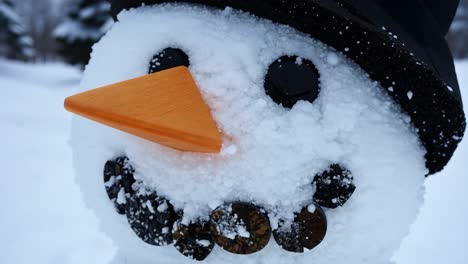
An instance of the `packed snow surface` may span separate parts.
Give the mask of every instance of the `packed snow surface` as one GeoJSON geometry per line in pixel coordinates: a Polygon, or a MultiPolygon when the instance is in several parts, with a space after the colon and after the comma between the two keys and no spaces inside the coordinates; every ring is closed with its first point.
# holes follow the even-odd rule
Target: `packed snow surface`
{"type": "Polygon", "coordinates": [[[274,228],[278,217],[292,218],[293,212],[311,204],[314,189],[312,183],[314,175],[323,171],[331,164],[338,163],[352,172],[357,190],[343,207],[326,211],[328,222],[328,232],[322,244],[306,254],[292,254],[280,249],[273,240],[263,251],[247,257],[234,255],[216,248],[205,263],[387,263],[416,216],[422,201],[424,176],[427,172],[424,159],[424,151],[408,119],[387,96],[378,84],[370,80],[362,70],[331,48],[286,26],[278,25],[231,9],[215,10],[183,5],[161,5],[135,9],[121,14],[112,29],[95,47],[81,85],[82,91],[146,74],[153,55],[169,47],[182,49],[190,57],[190,70],[224,137],[223,149],[220,154],[207,154],[185,153],[160,146],[79,117],[73,119],[71,141],[77,178],[89,207],[93,208],[100,219],[102,229],[113,239],[120,250],[115,262],[152,263],[184,263],[189,261],[172,247],[152,247],[139,240],[127,225],[125,217],[117,215],[105,193],[102,177],[103,166],[107,160],[126,154],[136,171],[135,177],[167,199],[178,209],[184,210],[186,219],[205,218],[218,206],[229,201],[253,201],[270,212],[270,219],[274,228]],[[315,103],[299,102],[290,110],[274,103],[265,93],[263,85],[268,66],[283,55],[293,55],[313,61],[320,73],[321,91],[315,103]]]}

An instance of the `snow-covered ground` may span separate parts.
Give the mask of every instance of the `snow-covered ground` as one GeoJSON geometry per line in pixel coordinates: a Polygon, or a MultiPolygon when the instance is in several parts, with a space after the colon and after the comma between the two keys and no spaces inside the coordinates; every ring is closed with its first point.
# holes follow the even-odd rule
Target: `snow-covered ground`
{"type": "Polygon", "coordinates": [[[3,205],[0,215],[0,263],[6,264],[27,263],[105,263],[112,251],[111,243],[103,236],[98,234],[96,221],[82,203],[79,190],[73,181],[72,172],[71,152],[67,144],[69,129],[69,116],[63,108],[63,98],[73,93],[80,80],[79,72],[60,64],[32,65],[0,61],[0,87],[3,99],[0,105],[0,119],[1,123],[0,138],[0,158],[3,162],[0,189],[0,199],[3,205]]]}
{"type": "MultiPolygon", "coordinates": [[[[89,210],[83,205],[80,192],[73,180],[72,171],[71,152],[67,144],[69,128],[69,116],[62,107],[64,97],[74,93],[80,78],[78,71],[60,64],[27,65],[0,60],[0,87],[4,99],[0,105],[0,158],[3,162],[0,189],[0,199],[4,208],[0,212],[0,264],[19,263],[58,263],[62,264],[75,263],[105,264],[110,260],[114,252],[111,242],[98,231],[96,220],[89,210]]],[[[427,264],[438,263],[463,264],[468,262],[468,224],[468,193],[465,188],[468,184],[464,161],[468,160],[468,142],[464,141],[451,162],[444,172],[427,180],[427,189],[426,202],[411,232],[394,258],[398,264],[422,263],[427,264]]],[[[468,61],[456,63],[465,98],[468,103],[468,61]]]]}

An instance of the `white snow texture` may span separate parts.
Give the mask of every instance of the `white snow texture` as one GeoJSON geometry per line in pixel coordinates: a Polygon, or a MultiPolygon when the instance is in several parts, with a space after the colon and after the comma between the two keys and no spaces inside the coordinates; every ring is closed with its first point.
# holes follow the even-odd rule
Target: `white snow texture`
{"type": "Polygon", "coordinates": [[[271,212],[271,222],[275,223],[277,217],[292,217],[292,213],[311,203],[314,190],[311,183],[315,174],[320,173],[333,163],[341,164],[352,172],[357,190],[343,207],[325,211],[328,222],[328,232],[322,244],[305,254],[295,254],[282,250],[272,239],[267,247],[258,253],[247,256],[234,255],[216,247],[204,263],[316,263],[327,264],[362,263],[388,263],[416,216],[422,201],[425,169],[424,151],[414,130],[400,110],[377,83],[369,79],[365,72],[333,49],[291,28],[230,9],[216,10],[179,4],[144,7],[123,12],[119,16],[119,21],[94,48],[91,61],[87,67],[81,86],[82,91],[146,74],[152,55],[168,47],[179,48],[186,52],[190,59],[190,70],[224,137],[223,151],[216,155],[185,153],[161,146],[79,117],[73,117],[71,141],[76,176],[88,206],[93,209],[101,221],[100,226],[119,248],[115,263],[192,263],[172,246],[156,247],[144,243],[131,230],[124,216],[118,215],[105,193],[102,172],[105,161],[126,154],[136,171],[135,177],[168,199],[176,208],[184,210],[186,218],[207,217],[214,208],[225,202],[237,200],[254,201],[271,212]],[[321,91],[315,103],[299,102],[290,110],[274,103],[265,93],[263,82],[269,65],[282,55],[294,55],[313,61],[320,73],[321,91]]]}

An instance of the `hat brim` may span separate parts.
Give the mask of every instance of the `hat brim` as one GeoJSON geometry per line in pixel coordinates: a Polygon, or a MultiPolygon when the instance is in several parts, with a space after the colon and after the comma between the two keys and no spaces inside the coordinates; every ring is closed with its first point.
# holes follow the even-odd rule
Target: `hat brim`
{"type": "Polygon", "coordinates": [[[232,7],[275,22],[288,25],[306,33],[341,52],[351,59],[369,74],[370,78],[379,82],[392,99],[393,98],[410,117],[413,124],[417,129],[420,139],[427,151],[425,158],[429,174],[433,174],[443,169],[452,156],[462,138],[466,127],[466,123],[462,104],[458,94],[439,77],[432,67],[420,59],[394,35],[360,15],[332,1],[326,0],[297,1],[257,0],[242,1],[236,0],[143,0],[141,1],[113,1],[112,10],[114,17],[122,10],[145,5],[173,2],[180,2],[198,4],[219,8],[232,7]]]}

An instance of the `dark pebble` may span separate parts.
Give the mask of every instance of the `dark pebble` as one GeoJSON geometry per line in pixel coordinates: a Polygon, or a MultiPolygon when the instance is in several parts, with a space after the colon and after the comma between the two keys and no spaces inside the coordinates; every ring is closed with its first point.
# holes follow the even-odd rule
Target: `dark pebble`
{"type": "Polygon", "coordinates": [[[311,250],[322,242],[326,234],[327,228],[327,222],[325,213],[319,206],[315,206],[315,211],[311,213],[308,208],[304,208],[301,212],[297,214],[293,222],[290,226],[284,226],[284,222],[280,224],[279,228],[273,231],[273,235],[277,243],[284,249],[291,252],[300,253],[304,252],[304,248],[311,250]]]}
{"type": "Polygon", "coordinates": [[[345,204],[352,195],[356,188],[353,182],[353,177],[350,171],[340,166],[341,165],[334,164],[325,171],[320,174],[316,175],[313,182],[316,187],[316,191],[313,198],[315,203],[323,207],[330,208],[336,208],[345,204]]]}
{"type": "Polygon", "coordinates": [[[135,234],[145,242],[152,245],[159,246],[163,246],[171,244],[173,240],[171,231],[175,220],[175,213],[172,205],[166,200],[153,194],[146,195],[134,194],[129,199],[126,213],[128,222],[135,234]]]}
{"type": "Polygon", "coordinates": [[[106,192],[109,198],[113,202],[116,209],[119,214],[125,214],[127,200],[133,192],[132,186],[135,181],[133,174],[134,172],[133,168],[129,165],[127,157],[120,157],[114,160],[110,160],[105,163],[103,175],[104,175],[104,184],[106,192]],[[118,198],[120,192],[122,192],[123,200],[118,198]]]}
{"type": "Polygon", "coordinates": [[[179,252],[183,255],[198,261],[201,261],[208,257],[214,247],[215,244],[211,235],[210,230],[209,222],[200,220],[200,221],[190,223],[188,226],[178,222],[175,225],[173,235],[174,245],[179,252]]]}

